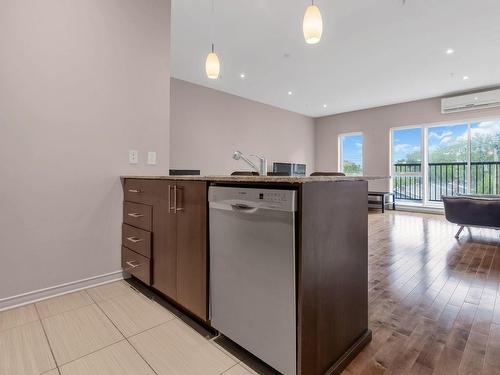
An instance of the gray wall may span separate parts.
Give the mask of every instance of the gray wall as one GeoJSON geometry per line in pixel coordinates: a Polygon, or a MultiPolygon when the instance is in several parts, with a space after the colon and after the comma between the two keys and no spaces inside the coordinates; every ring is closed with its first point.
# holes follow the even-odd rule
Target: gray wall
{"type": "Polygon", "coordinates": [[[171,168],[184,169],[201,169],[201,174],[228,174],[235,170],[248,170],[245,163],[231,159],[233,151],[238,149],[245,153],[252,153],[264,155],[271,165],[272,161],[290,161],[298,163],[306,163],[308,172],[314,171],[314,120],[308,117],[225,93],[176,79],[171,80],[171,146],[170,150],[171,168]]]}
{"type": "MultiPolygon", "coordinates": [[[[315,134],[315,156],[316,170],[337,170],[338,164],[338,135],[342,133],[355,132],[362,132],[364,136],[364,175],[390,176],[390,129],[396,127],[458,121],[477,118],[500,117],[500,108],[477,111],[471,111],[442,115],[439,98],[429,99],[393,105],[335,115],[316,119],[315,134]]],[[[370,182],[370,189],[389,189],[389,180],[383,181],[370,182]]]]}
{"type": "Polygon", "coordinates": [[[0,194],[0,308],[3,298],[120,270],[120,236],[122,197],[119,174],[163,174],[169,167],[170,0],[70,0],[50,1],[28,0],[3,0],[0,4],[0,169],[1,173],[0,194]],[[144,165],[144,153],[149,150],[157,151],[159,163],[155,168],[144,165]],[[128,166],[128,149],[140,149],[142,160],[138,166],[128,166]]]}

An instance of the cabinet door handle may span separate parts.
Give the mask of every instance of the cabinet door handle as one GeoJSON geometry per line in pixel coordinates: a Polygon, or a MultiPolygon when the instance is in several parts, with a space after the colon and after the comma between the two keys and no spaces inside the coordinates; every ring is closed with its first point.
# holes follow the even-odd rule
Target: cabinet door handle
{"type": "Polygon", "coordinates": [[[174,214],[176,209],[175,204],[175,202],[173,206],[172,203],[172,194],[171,192],[173,187],[174,191],[174,196],[175,194],[175,189],[176,189],[175,185],[168,185],[168,211],[170,212],[174,212],[174,214]]]}
{"type": "Polygon", "coordinates": [[[134,193],[138,194],[143,192],[142,190],[138,189],[128,189],[129,194],[130,193],[134,193]]]}
{"type": "MultiPolygon", "coordinates": [[[[178,202],[182,202],[180,198],[178,201],[177,193],[178,189],[179,191],[183,191],[185,189],[182,187],[177,187],[176,185],[175,194],[175,210],[176,212],[184,210],[184,207],[179,207],[177,206],[178,202]]],[[[179,193],[179,197],[182,198],[183,198],[183,194],[182,197],[179,193]]]]}
{"type": "Polygon", "coordinates": [[[130,267],[125,270],[132,269],[142,266],[140,265],[142,264],[134,264],[135,261],[126,261],[128,262],[124,262],[130,267]]]}
{"type": "Polygon", "coordinates": [[[126,237],[127,240],[131,242],[136,243],[143,241],[143,239],[135,237],[126,237]]]}
{"type": "Polygon", "coordinates": [[[143,214],[137,213],[128,213],[127,215],[134,218],[139,218],[144,216],[143,214]]]}

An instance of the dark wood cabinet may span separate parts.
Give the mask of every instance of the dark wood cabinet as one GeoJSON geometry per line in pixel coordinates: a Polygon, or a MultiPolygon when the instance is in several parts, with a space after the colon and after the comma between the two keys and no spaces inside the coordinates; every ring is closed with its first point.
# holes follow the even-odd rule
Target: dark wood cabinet
{"type": "Polygon", "coordinates": [[[298,208],[296,219],[297,375],[338,375],[356,355],[371,339],[371,332],[368,328],[368,296],[367,185],[367,181],[312,181],[289,178],[285,181],[232,181],[200,179],[196,180],[172,177],[140,178],[127,178],[123,180],[124,196],[122,267],[133,275],[208,325],[209,292],[208,213],[208,184],[254,187],[266,186],[297,190],[298,208]]]}
{"type": "Polygon", "coordinates": [[[179,181],[167,179],[125,179],[123,184],[124,190],[124,210],[122,235],[124,250],[122,250],[122,263],[127,271],[169,298],[204,321],[208,321],[208,308],[207,263],[208,256],[207,241],[207,183],[203,181],[179,181]],[[142,260],[141,269],[134,269],[123,262],[126,255],[129,263],[132,256],[135,260],[132,264],[139,264],[137,260],[142,260]],[[143,257],[149,254],[150,262],[145,264],[143,257]],[[145,277],[146,268],[152,272],[148,273],[145,277]],[[148,248],[149,240],[151,244],[148,248]]]}
{"type": "Polygon", "coordinates": [[[177,302],[177,269],[176,264],[177,260],[176,243],[176,228],[177,222],[175,212],[172,208],[173,206],[173,193],[175,185],[175,181],[165,180],[157,180],[158,184],[156,188],[160,192],[159,199],[154,203],[153,210],[153,278],[152,287],[156,289],[173,300],[177,302]]]}
{"type": "Polygon", "coordinates": [[[207,260],[207,191],[206,183],[199,181],[178,181],[176,187],[177,197],[177,299],[179,303],[201,318],[207,321],[208,315],[207,260]]]}

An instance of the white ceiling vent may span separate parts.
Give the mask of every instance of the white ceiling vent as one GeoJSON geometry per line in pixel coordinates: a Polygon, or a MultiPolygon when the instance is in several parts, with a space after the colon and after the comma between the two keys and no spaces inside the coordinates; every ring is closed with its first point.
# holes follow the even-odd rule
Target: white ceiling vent
{"type": "Polygon", "coordinates": [[[472,110],[482,109],[496,107],[500,106],[500,89],[499,89],[476,93],[446,98],[442,98],[441,103],[441,109],[443,114],[472,110]]]}

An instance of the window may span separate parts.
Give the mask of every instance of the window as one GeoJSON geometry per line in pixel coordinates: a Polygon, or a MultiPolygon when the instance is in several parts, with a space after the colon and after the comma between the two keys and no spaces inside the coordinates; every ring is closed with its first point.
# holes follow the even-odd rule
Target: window
{"type": "Polygon", "coordinates": [[[427,128],[428,172],[428,191],[427,196],[429,202],[440,202],[442,195],[453,195],[458,193],[463,194],[467,193],[468,146],[468,124],[452,124],[454,125],[435,126],[427,128]]]}
{"type": "Polygon", "coordinates": [[[488,121],[472,123],[471,128],[471,177],[470,181],[471,189],[471,193],[476,194],[500,194],[500,120],[495,121],[488,121]]]}
{"type": "Polygon", "coordinates": [[[422,135],[422,128],[407,128],[405,129],[393,130],[391,135],[392,141],[392,170],[395,198],[399,200],[422,202],[422,149],[421,145],[422,135]]]}
{"type": "Polygon", "coordinates": [[[414,202],[426,205],[440,204],[444,195],[467,194],[500,194],[500,120],[493,120],[435,125],[431,125],[409,128],[391,129],[392,181],[395,198],[400,201],[414,202]]]}
{"type": "Polygon", "coordinates": [[[348,134],[343,134],[339,136],[339,171],[344,173],[347,175],[363,175],[363,135],[360,133],[350,133],[348,134]]]}

